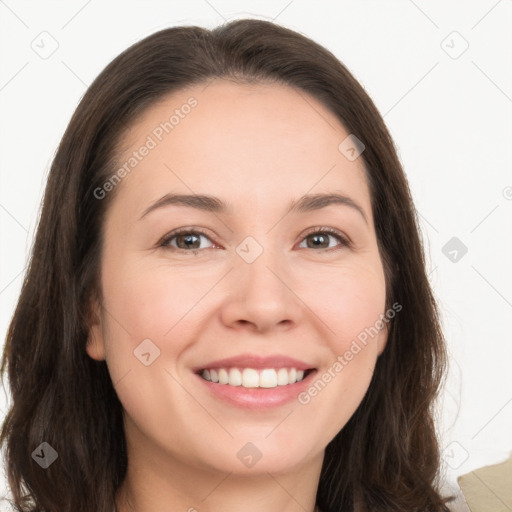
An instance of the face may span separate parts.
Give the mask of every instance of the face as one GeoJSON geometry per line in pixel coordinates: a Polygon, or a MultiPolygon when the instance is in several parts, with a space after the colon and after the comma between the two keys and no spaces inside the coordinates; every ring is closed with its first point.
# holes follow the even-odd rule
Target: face
{"type": "MultiPolygon", "coordinates": [[[[98,306],[98,322],[91,326],[87,352],[93,359],[106,360],[114,386],[124,409],[126,437],[133,452],[193,468],[235,473],[286,472],[323,457],[324,448],[354,414],[369,385],[376,361],[385,346],[385,279],[378,249],[362,158],[349,159],[338,147],[349,135],[336,117],[314,98],[282,85],[244,85],[218,80],[168,95],[144,114],[124,137],[118,167],[126,166],[105,219],[101,270],[102,304],[98,306]],[[346,198],[336,201],[299,202],[304,195],[335,194],[346,198]],[[170,195],[206,195],[217,200],[180,201],[170,195]]],[[[102,190],[111,194],[112,183],[102,190]]]]}

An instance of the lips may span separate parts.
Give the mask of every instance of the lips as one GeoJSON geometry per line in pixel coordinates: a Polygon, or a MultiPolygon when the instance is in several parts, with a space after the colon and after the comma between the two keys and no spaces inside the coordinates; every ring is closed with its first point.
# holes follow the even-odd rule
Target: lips
{"type": "Polygon", "coordinates": [[[193,370],[196,373],[200,373],[204,370],[218,369],[223,368],[227,369],[236,368],[240,369],[249,368],[260,370],[272,368],[276,369],[285,368],[293,368],[304,371],[315,369],[313,364],[280,354],[265,357],[252,354],[243,354],[241,355],[207,362],[199,366],[194,367],[193,370]]]}
{"type": "Polygon", "coordinates": [[[278,355],[264,357],[248,354],[207,362],[193,369],[195,377],[200,389],[205,390],[208,396],[215,400],[239,409],[264,411],[273,409],[294,401],[309,386],[318,370],[313,364],[283,355],[278,355]]]}
{"type": "Polygon", "coordinates": [[[310,363],[283,355],[268,356],[264,357],[251,354],[243,354],[243,355],[211,361],[193,369],[202,379],[218,386],[249,388],[263,388],[268,389],[289,386],[300,382],[316,369],[310,363]]]}

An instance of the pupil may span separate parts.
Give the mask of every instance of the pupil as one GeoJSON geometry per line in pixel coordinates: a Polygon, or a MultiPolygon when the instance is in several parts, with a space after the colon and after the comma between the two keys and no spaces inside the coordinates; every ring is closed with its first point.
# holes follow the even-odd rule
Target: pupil
{"type": "Polygon", "coordinates": [[[191,248],[198,248],[198,243],[199,239],[200,238],[195,235],[187,234],[189,235],[182,235],[178,238],[181,240],[185,240],[185,247],[191,248]],[[192,239],[193,239],[195,238],[197,239],[195,245],[192,239]]]}
{"type": "Polygon", "coordinates": [[[324,242],[327,237],[324,235],[313,235],[313,241],[314,239],[313,246],[319,247],[317,246],[324,245],[326,243],[322,244],[322,242],[318,240],[324,238],[324,242]]]}

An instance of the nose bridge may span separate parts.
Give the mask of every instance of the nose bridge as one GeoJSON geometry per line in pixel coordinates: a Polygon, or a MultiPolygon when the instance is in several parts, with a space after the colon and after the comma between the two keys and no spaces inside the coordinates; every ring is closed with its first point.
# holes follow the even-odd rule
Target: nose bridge
{"type": "Polygon", "coordinates": [[[248,236],[237,246],[236,251],[239,257],[235,266],[238,277],[245,287],[247,287],[246,292],[255,294],[264,293],[268,301],[271,299],[270,292],[276,297],[284,292],[283,276],[279,280],[278,275],[284,273],[283,256],[279,249],[271,246],[269,237],[258,236],[258,240],[252,235],[248,236]]]}
{"type": "Polygon", "coordinates": [[[237,322],[249,322],[255,325],[260,329],[281,323],[289,323],[289,321],[297,321],[300,307],[298,299],[291,290],[293,288],[289,274],[285,269],[284,255],[279,248],[271,247],[268,242],[269,238],[248,236],[236,248],[237,256],[232,274],[230,286],[230,298],[224,312],[225,320],[230,323],[237,322]]]}

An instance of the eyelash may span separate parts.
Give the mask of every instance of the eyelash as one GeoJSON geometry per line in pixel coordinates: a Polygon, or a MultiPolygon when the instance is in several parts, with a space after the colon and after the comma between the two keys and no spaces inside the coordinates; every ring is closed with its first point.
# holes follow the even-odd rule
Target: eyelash
{"type": "MultiPolygon", "coordinates": [[[[197,254],[205,249],[190,249],[190,250],[169,246],[170,241],[180,235],[189,234],[203,235],[211,241],[215,243],[203,230],[196,228],[181,228],[164,236],[158,244],[158,247],[160,247],[183,253],[188,253],[197,254]]],[[[301,241],[305,240],[309,236],[316,234],[326,234],[332,236],[337,239],[341,244],[337,247],[323,248],[315,252],[328,252],[340,250],[345,247],[350,248],[352,247],[352,242],[335,229],[324,227],[316,227],[305,234],[301,241]]]]}

